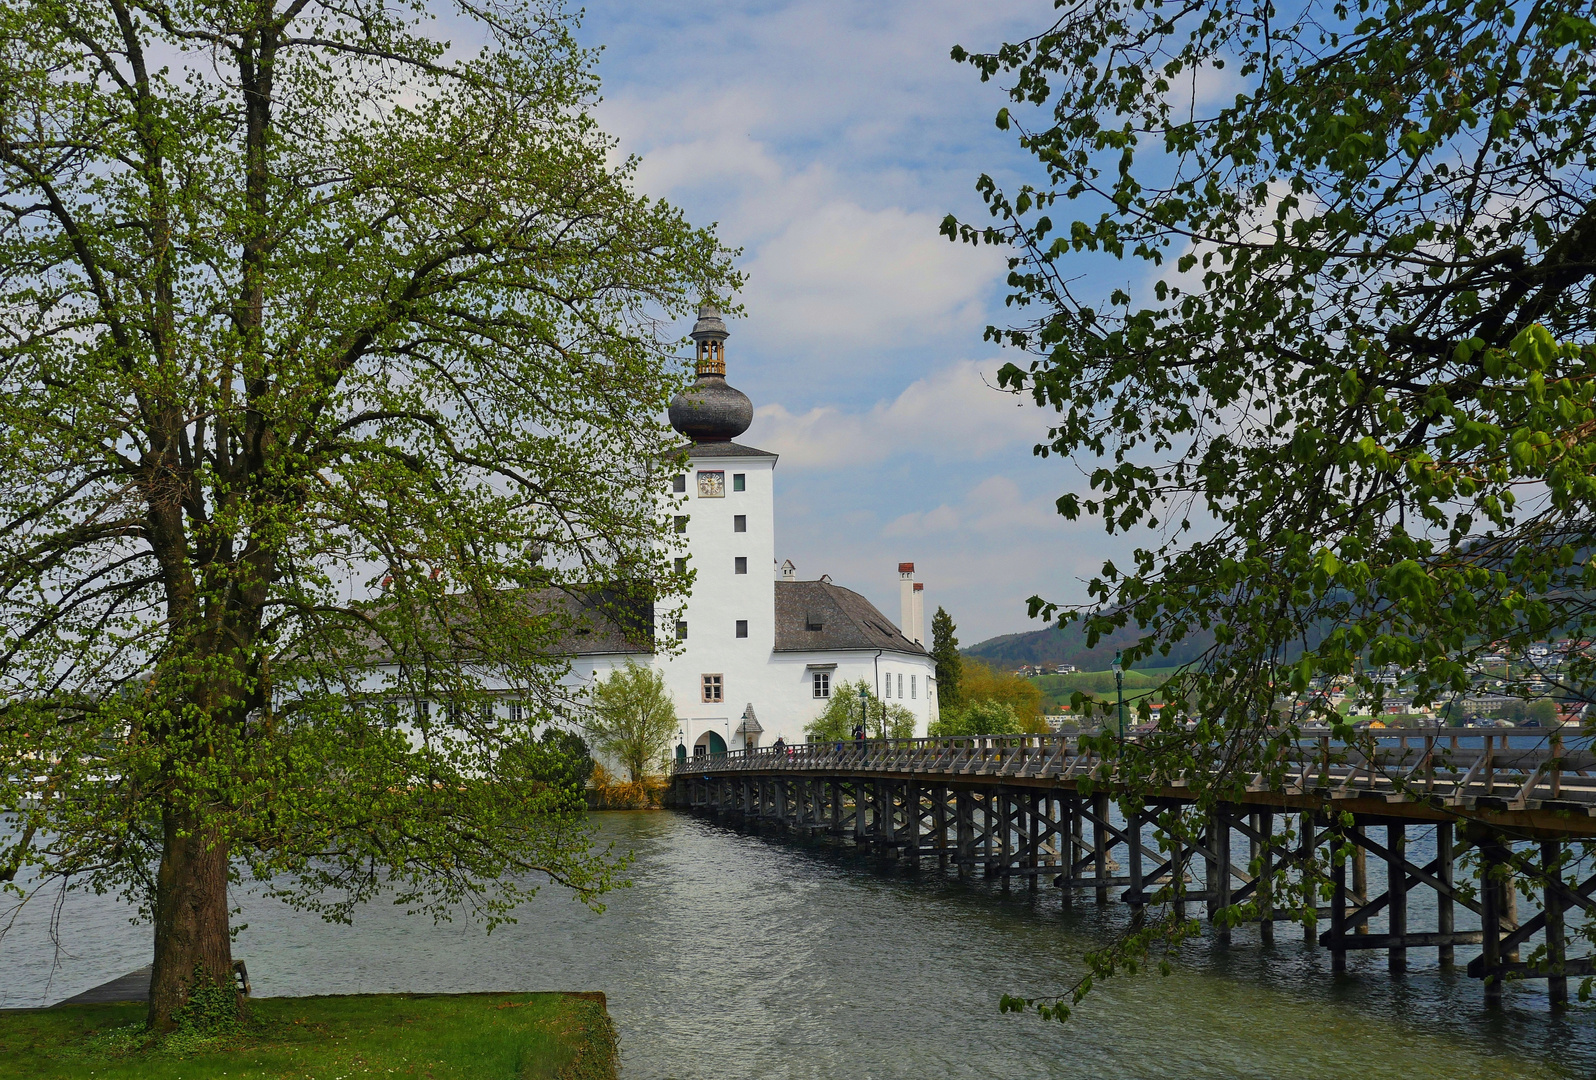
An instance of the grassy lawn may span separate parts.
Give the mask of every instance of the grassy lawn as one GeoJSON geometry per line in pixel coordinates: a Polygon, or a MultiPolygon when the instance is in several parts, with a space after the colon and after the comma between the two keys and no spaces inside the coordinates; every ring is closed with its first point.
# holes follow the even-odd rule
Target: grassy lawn
{"type": "Polygon", "coordinates": [[[42,1010],[0,1010],[0,1077],[27,1077],[33,1080],[196,1080],[258,1078],[333,1080],[368,1076],[474,1080],[611,1080],[615,1075],[614,1035],[607,1013],[600,1001],[564,994],[507,993],[458,995],[376,995],[251,999],[248,1022],[240,1034],[202,1044],[178,1038],[153,1049],[142,1045],[143,1004],[78,1005],[42,1010]]]}
{"type": "MultiPolygon", "coordinates": [[[[1073,693],[1079,691],[1102,700],[1113,700],[1116,692],[1114,673],[1110,670],[1100,671],[1053,674],[1036,677],[1032,680],[1043,692],[1045,706],[1051,709],[1070,704],[1073,693]]],[[[1125,701],[1131,702],[1149,694],[1169,676],[1180,669],[1174,667],[1129,669],[1124,675],[1125,701]]]]}

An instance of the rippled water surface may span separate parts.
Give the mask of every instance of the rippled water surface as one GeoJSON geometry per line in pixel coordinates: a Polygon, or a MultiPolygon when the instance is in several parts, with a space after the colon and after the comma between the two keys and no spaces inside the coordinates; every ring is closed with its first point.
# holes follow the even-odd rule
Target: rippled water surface
{"type": "MultiPolygon", "coordinates": [[[[1411,975],[1395,981],[1384,972],[1384,954],[1353,955],[1350,975],[1333,982],[1326,952],[1303,947],[1297,927],[1280,927],[1281,944],[1266,952],[1245,928],[1227,950],[1191,945],[1175,975],[1116,979],[1093,994],[1067,1025],[996,1013],[999,994],[1054,989],[1074,981],[1083,955],[1125,915],[1122,907],[1062,909],[1056,890],[1009,892],[931,872],[911,873],[843,850],[751,837],[675,813],[595,815],[602,836],[638,853],[633,887],[614,895],[600,916],[550,889],[489,937],[465,922],[438,926],[388,907],[369,907],[351,927],[331,927],[254,896],[236,897],[248,926],[236,944],[259,994],[546,989],[602,989],[620,1030],[626,1080],[675,1078],[1018,1077],[1276,1078],[1581,1077],[1596,1075],[1596,1011],[1577,1008],[1562,1018],[1549,1017],[1540,985],[1509,986],[1504,1009],[1486,1012],[1477,981],[1433,969],[1433,949],[1410,952],[1411,975]]],[[[60,912],[62,951],[54,975],[44,907],[0,940],[0,1005],[31,1005],[60,999],[148,962],[148,929],[127,924],[127,910],[104,898],[72,897],[60,912]]]]}

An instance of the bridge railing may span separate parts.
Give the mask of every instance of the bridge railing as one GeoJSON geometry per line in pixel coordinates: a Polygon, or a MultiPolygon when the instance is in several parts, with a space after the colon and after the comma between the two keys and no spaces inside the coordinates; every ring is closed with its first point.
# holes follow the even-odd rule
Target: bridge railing
{"type": "MultiPolygon", "coordinates": [[[[1330,798],[1379,795],[1394,800],[1438,798],[1466,804],[1481,798],[1503,800],[1509,808],[1533,808],[1549,802],[1581,807],[1596,816],[1596,755],[1586,739],[1554,729],[1533,735],[1520,729],[1449,728],[1418,732],[1364,732],[1344,741],[1325,733],[1307,733],[1285,749],[1274,773],[1250,776],[1248,786],[1255,790],[1274,785],[1292,793],[1313,793],[1330,798]]],[[[672,774],[687,777],[773,772],[926,774],[950,777],[1003,777],[1114,782],[1113,765],[1083,744],[1078,734],[1018,735],[846,740],[752,748],[678,760],[672,774]]],[[[1195,777],[1182,774],[1164,778],[1172,788],[1188,787],[1195,777]]],[[[1127,739],[1139,743],[1157,735],[1127,739]]]]}

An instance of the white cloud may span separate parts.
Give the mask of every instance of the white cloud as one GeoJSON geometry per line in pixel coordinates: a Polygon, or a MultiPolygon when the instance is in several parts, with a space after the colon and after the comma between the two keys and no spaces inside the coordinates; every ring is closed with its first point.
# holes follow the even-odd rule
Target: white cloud
{"type": "MultiPolygon", "coordinates": [[[[898,487],[882,470],[864,471],[860,487],[836,493],[847,509],[835,508],[823,515],[813,513],[831,487],[817,474],[797,481],[805,496],[797,506],[782,498],[777,540],[780,557],[793,559],[805,579],[829,572],[839,584],[862,591],[888,613],[896,612],[896,564],[913,561],[926,588],[928,612],[941,605],[956,617],[966,645],[999,633],[1039,628],[1026,617],[1026,599],[1033,595],[1072,602],[1086,599],[1082,582],[1097,573],[1105,557],[1116,557],[1118,544],[1093,521],[1069,522],[1055,512],[1056,489],[1045,469],[1028,477],[1017,470],[993,472],[958,487],[947,501],[900,513],[886,522],[864,508],[879,509],[879,491],[898,487]]],[[[911,492],[894,507],[900,512],[916,504],[911,492]]]]}
{"type": "Polygon", "coordinates": [[[742,95],[729,88],[694,92],[682,89],[660,98],[631,98],[608,105],[606,121],[625,144],[644,148],[637,183],[642,190],[668,198],[712,205],[724,240],[745,250],[740,265],[749,279],[741,299],[759,336],[786,353],[822,349],[856,355],[863,349],[928,343],[956,336],[975,341],[986,321],[986,300],[1005,270],[999,250],[951,243],[939,235],[941,210],[906,207],[889,198],[871,207],[856,197],[858,185],[821,159],[779,153],[772,143],[752,133],[767,128],[773,110],[756,95],[742,95]]]}
{"type": "Polygon", "coordinates": [[[722,240],[743,250],[746,319],[738,345],[785,357],[806,354],[821,367],[853,362],[870,349],[977,341],[1005,268],[1000,250],[951,244],[937,232],[946,211],[973,212],[975,177],[992,168],[992,153],[1013,143],[989,127],[1000,96],[986,93],[972,71],[947,59],[952,41],[994,44],[1025,6],[1006,2],[973,7],[950,0],[860,7],[844,0],[799,0],[781,5],[715,4],[618,20],[608,28],[652,63],[628,69],[597,112],[624,151],[641,155],[638,189],[682,204],[694,221],[718,221],[722,240]]]}
{"type": "Polygon", "coordinates": [[[1025,499],[1015,481],[1004,475],[995,475],[983,480],[968,492],[957,509],[945,503],[929,511],[907,513],[887,524],[882,531],[882,536],[913,538],[949,533],[962,533],[968,536],[986,537],[994,534],[1008,536],[1029,531],[1052,529],[1065,524],[1050,498],[1025,499]]]}
{"type": "Polygon", "coordinates": [[[964,361],[909,384],[894,400],[878,402],[865,412],[850,412],[829,404],[796,415],[779,403],[759,407],[746,441],[781,454],[784,469],[860,468],[903,454],[920,454],[939,460],[984,458],[1002,450],[1028,447],[1045,434],[1045,417],[1027,397],[994,390],[997,362],[964,361]]]}
{"type": "Polygon", "coordinates": [[[939,237],[936,215],[893,207],[871,211],[849,201],[832,201],[793,218],[782,232],[763,245],[747,266],[750,281],[744,298],[751,316],[762,320],[762,330],[793,344],[823,347],[841,344],[854,351],[860,348],[929,340],[957,333],[974,337],[985,322],[984,295],[1003,269],[996,249],[972,250],[939,237]]]}

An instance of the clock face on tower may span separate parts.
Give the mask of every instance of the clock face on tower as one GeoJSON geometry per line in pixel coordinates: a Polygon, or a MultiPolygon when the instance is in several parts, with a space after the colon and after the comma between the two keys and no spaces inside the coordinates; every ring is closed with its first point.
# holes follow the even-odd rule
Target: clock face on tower
{"type": "Polygon", "coordinates": [[[698,485],[698,494],[700,498],[723,498],[725,494],[725,475],[723,471],[701,471],[697,473],[698,485]]]}

